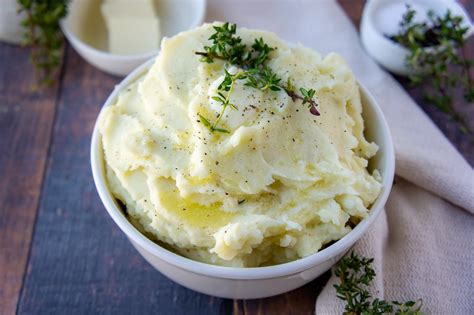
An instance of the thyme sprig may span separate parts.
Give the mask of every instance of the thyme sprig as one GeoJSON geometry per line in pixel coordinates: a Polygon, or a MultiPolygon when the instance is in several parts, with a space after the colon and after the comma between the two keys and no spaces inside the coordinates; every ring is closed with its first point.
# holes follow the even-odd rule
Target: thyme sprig
{"type": "Polygon", "coordinates": [[[214,26],[215,33],[208,38],[212,41],[212,46],[204,46],[204,52],[195,52],[196,55],[201,55],[201,62],[212,63],[217,59],[225,61],[230,65],[237,67],[238,71],[233,75],[228,71],[226,65],[224,79],[217,89],[217,94],[211,98],[221,104],[221,110],[214,123],[199,113],[200,120],[211,132],[218,131],[218,132],[229,133],[226,129],[218,127],[220,121],[226,110],[229,106],[234,109],[237,109],[236,105],[230,102],[230,97],[232,93],[235,82],[239,80],[245,80],[244,85],[263,91],[267,90],[276,91],[284,90],[294,101],[301,100],[303,105],[308,103],[308,107],[313,115],[321,115],[316,107],[318,104],[315,99],[316,90],[301,88],[298,90],[293,86],[289,77],[286,84],[281,83],[282,79],[265,63],[269,60],[269,54],[277,48],[270,47],[262,38],[255,39],[253,44],[249,47],[242,43],[242,39],[236,35],[237,25],[227,22],[219,26],[214,26]]]}
{"type": "Polygon", "coordinates": [[[336,296],[346,302],[344,315],[357,315],[361,314],[374,315],[385,314],[408,315],[421,315],[422,300],[402,302],[381,300],[376,298],[371,301],[371,296],[367,289],[370,284],[376,275],[374,270],[371,266],[374,258],[370,259],[357,256],[353,251],[350,256],[342,259],[338,264],[334,272],[341,282],[335,285],[336,292],[336,296]]]}
{"type": "Polygon", "coordinates": [[[225,76],[223,80],[218,87],[218,94],[211,98],[221,104],[221,110],[216,119],[212,124],[207,118],[202,115],[198,114],[202,123],[212,132],[216,131],[224,133],[229,133],[229,131],[225,129],[217,127],[227,107],[229,106],[233,109],[238,109],[235,105],[230,102],[230,97],[233,91],[234,86],[236,81],[246,78],[246,74],[242,71],[232,74],[225,68],[225,76]]]}
{"type": "Polygon", "coordinates": [[[471,71],[474,61],[469,60],[465,52],[466,48],[466,41],[465,36],[468,31],[468,27],[462,27],[463,17],[454,15],[448,10],[443,16],[438,16],[432,11],[428,11],[428,22],[415,22],[416,11],[407,4],[407,10],[401,19],[399,33],[390,38],[410,50],[405,62],[409,68],[413,69],[414,74],[409,77],[413,85],[419,85],[425,88],[424,98],[439,109],[448,114],[461,124],[461,131],[472,133],[469,126],[462,115],[457,112],[453,105],[453,96],[456,89],[461,88],[464,92],[464,99],[471,104],[474,100],[474,81],[471,71]]]}
{"type": "Polygon", "coordinates": [[[59,22],[67,13],[68,0],[17,0],[20,7],[19,12],[25,12],[26,17],[21,23],[24,30],[24,44],[32,47],[30,59],[37,71],[38,83],[45,85],[51,85],[54,80],[54,72],[59,65],[61,60],[61,50],[63,39],[59,24],[59,22]]]}

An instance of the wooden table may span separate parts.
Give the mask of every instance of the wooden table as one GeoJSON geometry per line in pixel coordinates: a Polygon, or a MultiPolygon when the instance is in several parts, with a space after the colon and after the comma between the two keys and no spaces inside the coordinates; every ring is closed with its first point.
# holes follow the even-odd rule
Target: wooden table
{"type": "MultiPolygon", "coordinates": [[[[89,150],[91,131],[101,105],[119,79],[108,75],[87,64],[67,45],[64,50],[59,82],[48,91],[34,92],[30,89],[33,83],[33,70],[28,61],[29,50],[0,43],[0,173],[1,177],[0,206],[0,314],[90,313],[183,314],[241,314],[280,313],[313,314],[315,298],[328,277],[328,273],[304,287],[289,293],[272,298],[249,301],[236,301],[209,297],[184,288],[168,280],[142,259],[104,210],[93,185],[89,163],[89,150]]],[[[474,146],[472,140],[461,133],[455,124],[443,114],[422,102],[420,91],[409,87],[405,80],[398,79],[457,147],[470,163],[474,164],[474,146]]],[[[363,1],[339,0],[351,18],[358,26],[363,1]]],[[[459,101],[457,106],[466,114],[473,128],[474,108],[459,101]]],[[[468,0],[464,0],[472,14],[474,5],[468,0]]],[[[472,40],[469,55],[473,57],[472,40]]]]}

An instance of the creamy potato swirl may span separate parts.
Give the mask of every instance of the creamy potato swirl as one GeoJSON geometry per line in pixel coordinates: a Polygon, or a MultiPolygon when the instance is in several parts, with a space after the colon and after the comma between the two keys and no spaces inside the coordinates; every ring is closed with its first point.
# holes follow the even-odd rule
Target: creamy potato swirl
{"type": "Polygon", "coordinates": [[[100,116],[100,130],[105,157],[108,185],[115,197],[124,203],[132,221],[149,235],[172,246],[178,253],[195,260],[220,265],[248,267],[282,263],[313,254],[330,241],[338,240],[351,230],[350,221],[354,224],[367,215],[370,207],[381,191],[381,178],[377,171],[370,175],[367,169],[368,161],[377,151],[377,145],[366,140],[358,85],[351,70],[339,55],[332,53],[325,56],[302,46],[291,47],[272,33],[240,28],[237,33],[247,45],[260,36],[275,49],[270,55],[269,66],[285,81],[290,77],[294,85],[315,88],[321,116],[311,115],[301,101],[294,101],[283,91],[263,91],[245,86],[243,81],[237,81],[231,98],[238,110],[228,109],[220,122],[231,134],[211,133],[199,120],[198,113],[214,118],[221,106],[211,99],[223,78],[225,62],[217,60],[210,64],[201,62],[195,52],[209,44],[208,38],[213,32],[211,23],[163,41],[160,55],[147,73],[119,94],[117,103],[104,109],[100,116]]]}

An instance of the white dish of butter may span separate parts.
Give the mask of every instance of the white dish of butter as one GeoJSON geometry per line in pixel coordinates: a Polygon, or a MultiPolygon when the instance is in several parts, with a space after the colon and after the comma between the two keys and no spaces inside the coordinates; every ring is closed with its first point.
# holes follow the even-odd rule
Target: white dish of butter
{"type": "Polygon", "coordinates": [[[159,45],[163,37],[169,37],[186,30],[200,25],[204,19],[206,4],[206,0],[71,0],[68,15],[61,23],[61,27],[67,39],[78,53],[91,64],[104,71],[115,75],[124,76],[150,58],[157,55],[159,51],[159,45]]]}

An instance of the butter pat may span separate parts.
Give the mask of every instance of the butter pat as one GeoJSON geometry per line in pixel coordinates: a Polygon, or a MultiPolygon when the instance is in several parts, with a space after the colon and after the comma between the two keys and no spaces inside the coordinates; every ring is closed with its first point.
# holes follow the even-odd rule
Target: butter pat
{"type": "Polygon", "coordinates": [[[101,6],[101,10],[105,21],[108,32],[108,48],[111,53],[118,54],[129,54],[149,52],[158,49],[161,37],[159,20],[157,15],[155,6],[153,0],[105,0],[101,6]]]}

